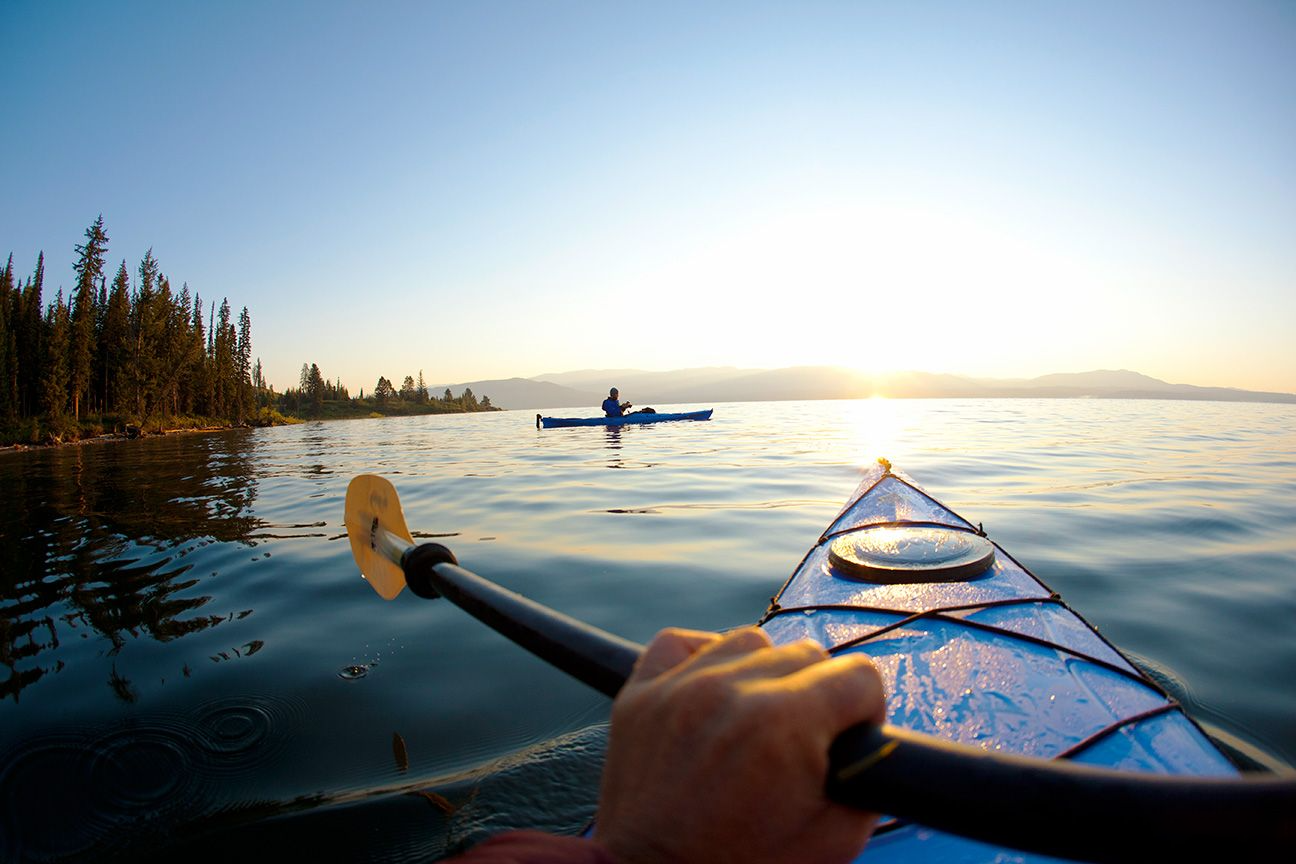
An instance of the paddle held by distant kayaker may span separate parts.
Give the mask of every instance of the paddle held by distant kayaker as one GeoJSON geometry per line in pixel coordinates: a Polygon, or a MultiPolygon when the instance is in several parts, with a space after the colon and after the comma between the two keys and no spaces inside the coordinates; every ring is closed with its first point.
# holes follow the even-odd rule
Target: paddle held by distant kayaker
{"type": "Polygon", "coordinates": [[[774,647],[762,629],[747,628],[724,635],[673,629],[662,631],[648,646],[614,704],[596,826],[592,840],[556,837],[532,831],[513,832],[490,840],[463,856],[461,864],[519,864],[569,862],[636,864],[643,862],[817,862],[848,862],[861,852],[878,817],[831,802],[824,793],[830,743],[846,728],[862,722],[882,723],[884,716],[883,684],[871,661],[859,652],[833,657],[809,640],[774,647]]]}
{"type": "Polygon", "coordinates": [[[623,402],[619,402],[619,392],[616,387],[612,387],[609,392],[609,397],[602,402],[602,409],[607,417],[621,417],[632,405],[629,401],[623,402]]]}

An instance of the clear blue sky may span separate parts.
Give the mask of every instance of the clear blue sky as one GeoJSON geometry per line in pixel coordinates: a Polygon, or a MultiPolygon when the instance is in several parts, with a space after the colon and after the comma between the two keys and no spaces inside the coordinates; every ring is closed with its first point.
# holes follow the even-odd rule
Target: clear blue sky
{"type": "Polygon", "coordinates": [[[109,231],[112,269],[124,258],[132,272],[150,246],[174,283],[251,310],[255,350],[277,388],[294,384],[303,361],[357,389],[422,371],[430,384],[585,368],[821,364],[1013,377],[1127,367],[1174,382],[1296,391],[1296,3],[1077,3],[45,2],[0,2],[0,248],[25,276],[45,250],[47,298],[72,283],[73,246],[100,212],[109,231]]]}

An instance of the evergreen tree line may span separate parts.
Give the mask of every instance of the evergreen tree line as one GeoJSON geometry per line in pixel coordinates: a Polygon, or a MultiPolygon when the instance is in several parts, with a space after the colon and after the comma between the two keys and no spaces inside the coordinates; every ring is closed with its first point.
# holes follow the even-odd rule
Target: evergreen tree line
{"type": "Polygon", "coordinates": [[[316,363],[307,364],[303,363],[298,388],[288,388],[278,398],[278,409],[286,413],[300,415],[319,415],[324,401],[350,400],[348,389],[341,383],[340,377],[335,383],[325,379],[316,363]]]}
{"type": "Polygon", "coordinates": [[[431,396],[422,371],[418,373],[417,381],[412,375],[407,375],[398,390],[386,376],[380,376],[375,387],[367,398],[362,387],[359,396],[353,399],[341,381],[332,382],[324,378],[316,363],[303,363],[298,388],[289,388],[277,397],[277,407],[282,413],[303,416],[320,416],[325,402],[351,402],[354,410],[365,410],[380,406],[400,407],[400,402],[417,410],[413,413],[432,413],[495,410],[488,396],[483,395],[480,400],[467,387],[461,396],[455,398],[448,387],[441,398],[431,396]]]}
{"type": "Polygon", "coordinates": [[[373,398],[379,402],[397,399],[416,404],[428,404],[431,400],[429,390],[424,380],[423,371],[419,370],[417,382],[410,374],[405,377],[402,386],[397,390],[389,379],[380,376],[373,392],[373,398]]]}
{"type": "Polygon", "coordinates": [[[461,397],[454,397],[450,388],[446,388],[442,397],[436,399],[430,396],[429,390],[425,383],[422,370],[420,370],[417,381],[411,376],[406,376],[399,390],[395,388],[390,380],[380,376],[372,397],[377,401],[384,402],[393,398],[416,404],[427,404],[438,403],[443,406],[451,406],[460,408],[465,411],[486,410],[493,410],[489,397],[484,395],[479,401],[470,388],[465,388],[461,397]]]}
{"type": "Polygon", "coordinates": [[[12,252],[0,278],[0,419],[13,426],[22,419],[40,418],[56,436],[87,416],[113,417],[130,426],[169,416],[196,416],[241,423],[272,397],[262,375],[260,360],[252,364],[251,320],[246,306],[234,321],[227,298],[204,319],[202,298],[191,294],[186,283],[177,294],[150,249],[139,264],[133,284],[124,259],[109,284],[105,269],[109,242],[101,215],[85,232],[85,243],[76,245],[75,285],[66,299],[61,288],[47,306],[44,301],[44,260],[41,252],[34,273],[19,286],[14,272],[12,252]]]}

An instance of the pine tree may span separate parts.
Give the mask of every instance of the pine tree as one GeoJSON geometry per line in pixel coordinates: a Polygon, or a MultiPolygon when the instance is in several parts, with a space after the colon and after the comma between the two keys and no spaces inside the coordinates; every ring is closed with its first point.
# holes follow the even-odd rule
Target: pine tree
{"type": "Polygon", "coordinates": [[[125,260],[123,259],[112,284],[112,289],[107,301],[100,340],[103,354],[104,406],[106,412],[120,410],[129,391],[127,375],[131,348],[129,279],[125,260]]]}
{"type": "Polygon", "coordinates": [[[215,332],[214,343],[213,370],[215,385],[214,411],[216,417],[229,418],[232,413],[235,393],[234,334],[228,298],[223,298],[214,328],[215,332]]]}
{"type": "Polygon", "coordinates": [[[303,399],[305,399],[309,391],[310,383],[310,368],[309,364],[303,363],[299,379],[299,386],[296,399],[296,409],[299,413],[304,410],[303,399]]]}
{"type": "Polygon", "coordinates": [[[251,404],[252,374],[251,361],[252,357],[250,313],[245,305],[240,312],[235,357],[238,381],[237,417],[242,422],[251,404]]]}
{"type": "Polygon", "coordinates": [[[41,382],[41,401],[42,409],[53,425],[59,426],[66,413],[70,379],[69,362],[70,340],[70,314],[60,289],[46,316],[46,328],[48,335],[45,345],[43,368],[44,372],[41,382]]]}
{"type": "Polygon", "coordinates": [[[421,403],[427,403],[429,400],[429,392],[424,379],[423,371],[420,368],[418,376],[416,399],[421,403]]]}
{"type": "Polygon", "coordinates": [[[43,372],[42,361],[44,351],[45,329],[43,317],[44,309],[42,296],[44,268],[43,251],[39,254],[35,272],[23,289],[21,300],[21,308],[15,316],[19,324],[16,334],[17,338],[18,365],[20,396],[20,415],[31,417],[43,410],[42,391],[43,372]]]}
{"type": "Polygon", "coordinates": [[[309,372],[309,381],[308,386],[311,405],[312,413],[318,415],[322,409],[322,403],[325,389],[324,382],[320,369],[316,364],[312,363],[309,372]]]}
{"type": "Polygon", "coordinates": [[[158,262],[149,248],[139,266],[139,279],[131,310],[132,353],[130,360],[130,398],[141,424],[158,409],[157,396],[161,370],[165,322],[161,313],[158,293],[160,274],[158,262]]]}
{"type": "Polygon", "coordinates": [[[204,367],[205,371],[207,415],[216,417],[217,386],[215,364],[215,336],[217,325],[215,300],[213,300],[207,322],[207,342],[204,367]]]}
{"type": "Polygon", "coordinates": [[[18,405],[16,344],[14,304],[15,288],[13,274],[13,256],[10,252],[6,266],[0,274],[0,417],[11,421],[16,417],[18,405]]]}
{"type": "Polygon", "coordinates": [[[172,411],[178,415],[193,414],[197,391],[197,366],[201,359],[201,341],[196,338],[193,328],[194,302],[188,286],[185,282],[169,317],[171,324],[170,347],[175,378],[173,390],[172,411]]]}
{"type": "Polygon", "coordinates": [[[203,415],[210,415],[211,389],[210,375],[206,345],[207,339],[203,319],[201,297],[195,296],[191,330],[193,361],[192,374],[194,397],[194,410],[203,415]]]}
{"type": "Polygon", "coordinates": [[[187,320],[182,322],[179,317],[176,296],[171,290],[169,279],[161,273],[158,278],[158,288],[154,305],[154,317],[156,354],[152,383],[156,411],[163,417],[177,413],[178,390],[185,330],[188,324],[187,320]]]}
{"type": "Polygon", "coordinates": [[[69,357],[69,377],[74,417],[79,420],[82,400],[89,395],[95,351],[96,289],[102,278],[108,238],[103,229],[103,218],[101,214],[94,224],[85,231],[86,243],[74,247],[79,259],[73,267],[77,275],[71,322],[69,357]]]}
{"type": "Polygon", "coordinates": [[[255,362],[252,372],[252,383],[254,394],[254,408],[259,411],[263,404],[264,392],[266,388],[260,357],[258,357],[255,362]]]}
{"type": "Polygon", "coordinates": [[[89,390],[88,409],[102,413],[106,411],[107,400],[105,367],[106,361],[106,350],[103,335],[106,318],[108,298],[108,292],[106,275],[100,278],[95,304],[95,320],[94,325],[92,375],[89,390]]]}

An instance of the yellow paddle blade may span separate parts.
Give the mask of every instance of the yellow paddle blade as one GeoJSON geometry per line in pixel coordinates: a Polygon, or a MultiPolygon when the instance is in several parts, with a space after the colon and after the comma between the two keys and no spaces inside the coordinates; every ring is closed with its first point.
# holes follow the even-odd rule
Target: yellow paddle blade
{"type": "Polygon", "coordinates": [[[406,585],[404,574],[399,565],[399,553],[414,542],[405,522],[396,490],[387,479],[373,475],[358,475],[350,482],[346,495],[344,520],[354,558],[362,574],[380,596],[387,600],[394,599],[406,585]]]}

